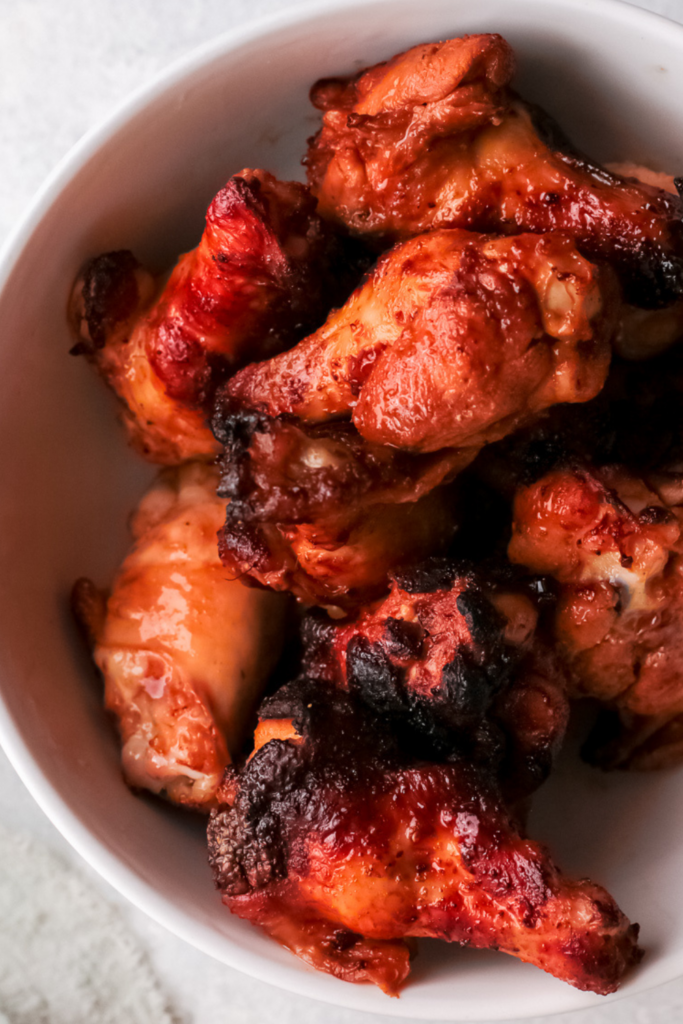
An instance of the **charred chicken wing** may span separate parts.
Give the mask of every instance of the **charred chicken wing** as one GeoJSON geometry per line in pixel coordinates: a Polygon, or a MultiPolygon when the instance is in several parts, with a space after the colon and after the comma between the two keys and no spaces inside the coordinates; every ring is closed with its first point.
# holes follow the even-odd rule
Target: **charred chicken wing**
{"type": "Polygon", "coordinates": [[[517,581],[510,572],[476,572],[470,565],[434,558],[393,578],[391,592],[384,601],[361,612],[352,622],[335,624],[316,612],[303,621],[304,675],[341,687],[390,723],[393,730],[405,737],[413,752],[442,757],[454,752],[499,769],[499,783],[507,799],[517,800],[529,795],[547,776],[564,735],[568,716],[565,676],[550,651],[545,651],[534,631],[538,614],[532,581],[517,581]]]}
{"type": "Polygon", "coordinates": [[[509,86],[515,68],[512,50],[499,35],[484,34],[417,46],[351,78],[322,80],[312,89],[312,102],[324,112],[321,130],[311,143],[307,158],[309,179],[323,216],[335,217],[355,233],[373,236],[385,244],[446,225],[502,233],[569,231],[586,257],[611,261],[617,268],[628,302],[649,308],[665,305],[681,296],[683,289],[683,235],[681,202],[661,188],[607,171],[574,152],[547,115],[518,98],[509,86]]]}
{"type": "Polygon", "coordinates": [[[532,963],[579,988],[604,993],[614,991],[626,970],[640,959],[636,926],[630,925],[606,890],[591,882],[565,878],[541,846],[525,838],[499,798],[494,775],[455,755],[446,763],[426,763],[405,752],[380,718],[359,707],[351,695],[302,681],[277,694],[263,705],[258,750],[240,772],[229,770],[209,826],[209,852],[216,882],[230,911],[260,926],[312,965],[348,980],[373,982],[395,995],[409,972],[409,939],[428,936],[480,948],[495,948],[532,963]]]}
{"type": "Polygon", "coordinates": [[[315,214],[315,201],[304,186],[294,182],[281,182],[265,171],[244,171],[232,178],[209,205],[204,233],[198,247],[181,257],[159,295],[155,280],[128,251],[109,253],[89,261],[78,280],[71,301],[71,322],[80,339],[73,352],[86,354],[122,400],[124,422],[135,447],[151,461],[171,465],[192,458],[212,458],[219,450],[206,421],[216,386],[238,367],[281,351],[320,323],[331,304],[342,301],[355,282],[353,259],[343,260],[342,247],[315,214]]]}
{"type": "Polygon", "coordinates": [[[313,426],[232,410],[236,403],[221,401],[213,423],[216,434],[224,444],[220,494],[230,499],[220,539],[221,557],[232,575],[244,575],[271,589],[292,591],[304,603],[353,607],[386,591],[388,572],[414,564],[426,556],[446,550],[456,527],[456,510],[450,489],[436,487],[472,457],[455,450],[429,455],[417,456],[364,441],[350,423],[335,423],[313,426]]]}
{"type": "Polygon", "coordinates": [[[162,793],[174,802],[194,807],[210,806],[230,755],[238,753],[248,725],[282,645],[285,613],[282,596],[245,589],[237,582],[230,582],[216,550],[216,532],[224,517],[224,503],[215,497],[216,473],[212,468],[195,463],[165,473],[142,501],[131,524],[136,544],[122,565],[108,598],[85,579],[76,584],[74,597],[77,614],[90,633],[94,659],[105,680],[105,705],[116,717],[122,741],[123,772],[130,785],[162,793]]]}

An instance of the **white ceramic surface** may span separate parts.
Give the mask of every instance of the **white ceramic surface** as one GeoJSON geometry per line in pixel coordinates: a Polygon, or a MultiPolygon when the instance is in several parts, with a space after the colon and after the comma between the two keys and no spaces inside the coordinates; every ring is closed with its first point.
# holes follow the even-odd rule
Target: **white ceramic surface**
{"type": "MultiPolygon", "coordinates": [[[[416,42],[474,31],[500,30],[519,52],[519,90],[548,108],[580,146],[603,160],[633,159],[676,173],[683,169],[683,29],[623,4],[604,0],[425,0],[381,0],[373,3],[315,6],[281,15],[216,42],[184,61],[85,139],[55,172],[5,250],[0,283],[0,739],[37,800],[78,851],[131,900],[199,948],[269,982],[342,1005],[405,1017],[450,1020],[508,1019],[586,1007],[598,1001],[509,958],[427,943],[415,964],[414,981],[399,1000],[389,1000],[376,989],[348,985],[310,971],[251,927],[228,916],[211,887],[199,821],[130,794],[121,781],[115,740],[100,711],[98,684],[79,646],[68,616],[67,595],[73,579],[84,573],[106,584],[126,545],[125,518],[151,474],[125,449],[114,422],[113,404],[83,362],[69,358],[64,313],[70,283],[85,257],[110,248],[128,247],[161,266],[198,238],[207,202],[230,174],[244,166],[266,166],[282,176],[299,175],[298,159],[317,118],[306,102],[309,85],[319,76],[352,71],[416,42]]],[[[681,775],[674,772],[650,777],[601,776],[581,766],[569,752],[551,783],[539,793],[531,834],[549,840],[565,868],[605,883],[631,917],[640,921],[648,957],[621,992],[634,992],[680,975],[683,958],[683,888],[681,884],[681,775]]]]}

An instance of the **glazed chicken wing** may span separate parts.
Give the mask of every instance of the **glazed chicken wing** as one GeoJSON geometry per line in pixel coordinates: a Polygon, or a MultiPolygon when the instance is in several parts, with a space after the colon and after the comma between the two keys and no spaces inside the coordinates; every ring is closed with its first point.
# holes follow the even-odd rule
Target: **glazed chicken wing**
{"type": "Polygon", "coordinates": [[[86,580],[79,580],[74,590],[75,611],[90,633],[94,659],[105,680],[105,707],[115,715],[121,736],[123,772],[130,785],[162,793],[174,802],[194,807],[211,807],[225,766],[240,749],[243,736],[280,652],[284,633],[286,605],[282,596],[249,590],[229,580],[216,551],[216,532],[224,517],[224,503],[215,497],[217,477],[214,469],[195,463],[163,475],[137,508],[132,527],[136,543],[122,565],[108,598],[86,580]]]}
{"type": "Polygon", "coordinates": [[[455,756],[446,763],[424,763],[405,753],[380,719],[359,708],[352,696],[303,681],[264,703],[257,751],[241,771],[229,771],[221,793],[224,803],[213,813],[209,827],[210,858],[216,883],[230,911],[259,925],[312,965],[348,980],[371,981],[395,995],[409,972],[409,939],[428,936],[480,948],[496,948],[525,960],[580,988],[603,993],[614,991],[624,973],[640,959],[636,926],[630,925],[607,891],[587,880],[576,882],[562,875],[543,848],[524,837],[500,800],[494,779],[486,770],[455,756]]]}
{"type": "MultiPolygon", "coordinates": [[[[513,532],[509,548],[510,559],[535,571],[552,575],[560,585],[554,626],[560,652],[568,667],[574,694],[594,697],[618,710],[625,731],[620,739],[603,735],[610,748],[600,752],[596,741],[592,742],[593,758],[606,766],[637,764],[637,748],[683,712],[683,483],[679,475],[650,473],[645,481],[622,467],[614,466],[597,469],[557,469],[521,491],[515,498],[513,532]]],[[[661,740],[671,743],[671,729],[661,740]]]]}
{"type": "Polygon", "coordinates": [[[289,352],[241,370],[219,393],[213,427],[224,445],[222,493],[231,499],[220,548],[226,565],[267,585],[290,589],[312,603],[357,603],[378,595],[386,585],[387,573],[442,551],[454,524],[454,511],[444,517],[444,494],[429,492],[464,468],[483,445],[505,435],[554,402],[585,402],[602,387],[610,360],[609,337],[615,309],[611,276],[580,258],[569,238],[560,235],[489,238],[446,229],[416,238],[393,249],[340,310],[332,313],[323,327],[289,352]],[[352,572],[339,571],[339,550],[352,572]]]}
{"type": "Polygon", "coordinates": [[[504,436],[545,408],[557,402],[583,402],[593,397],[604,383],[610,359],[609,339],[615,324],[616,304],[611,274],[581,258],[568,235],[521,235],[514,238],[493,238],[457,230],[442,230],[423,235],[396,247],[383,257],[367,280],[321,328],[290,351],[268,361],[248,366],[229,382],[226,391],[235,402],[275,417],[287,413],[312,424],[348,416],[365,440],[418,452],[434,452],[444,448],[474,448],[504,436]]]}
{"type": "Polygon", "coordinates": [[[133,444],[152,461],[172,465],[189,458],[212,458],[219,450],[206,421],[216,386],[241,365],[279,352],[322,322],[330,304],[343,300],[355,283],[354,256],[345,260],[341,245],[315,214],[315,201],[304,186],[294,182],[281,182],[265,171],[244,171],[230,179],[208,207],[205,231],[197,248],[181,257],[157,298],[158,285],[128,251],[109,253],[89,261],[75,286],[70,311],[72,326],[81,339],[72,351],[86,354],[122,400],[124,421],[133,444]]]}
{"type": "Polygon", "coordinates": [[[312,90],[312,102],[323,111],[322,129],[310,144],[307,160],[310,182],[323,216],[335,217],[357,234],[374,236],[384,244],[446,226],[507,233],[569,231],[586,257],[611,261],[617,268],[628,302],[649,308],[667,304],[683,294],[683,237],[681,201],[660,188],[612,173],[575,154],[546,114],[520,100],[509,87],[515,61],[510,47],[499,35],[474,35],[439,43],[419,45],[351,78],[322,80],[312,90]]]}

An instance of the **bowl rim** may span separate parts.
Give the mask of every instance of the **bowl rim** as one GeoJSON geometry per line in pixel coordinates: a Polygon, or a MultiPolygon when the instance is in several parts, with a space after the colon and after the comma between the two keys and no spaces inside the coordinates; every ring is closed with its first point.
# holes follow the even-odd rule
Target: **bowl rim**
{"type": "MultiPolygon", "coordinates": [[[[392,1017],[415,1019],[414,1006],[407,1000],[386,999],[369,1007],[363,992],[367,987],[341,983],[326,987],[331,978],[309,969],[292,956],[293,966],[269,961],[267,977],[262,955],[249,951],[227,934],[212,942],[211,931],[182,911],[118,859],[82,821],[34,759],[18,725],[6,704],[0,685],[0,745],[36,803],[76,852],[109,884],[136,907],[169,931],[213,958],[250,976],[289,992],[347,1008],[392,1017]]],[[[112,110],[81,137],[56,163],[14,225],[0,249],[0,298],[32,236],[61,193],[87,164],[132,118],[202,67],[262,38],[343,11],[363,13],[369,8],[391,7],[395,0],[304,0],[225,31],[180,56],[113,106],[112,110]]],[[[552,0],[562,10],[610,16],[653,35],[679,36],[683,52],[683,26],[656,12],[636,6],[628,0],[552,0]]],[[[656,974],[645,983],[627,985],[608,998],[609,1003],[648,991],[680,976],[681,970],[656,974]]],[[[538,1001],[542,1008],[532,1012],[549,1016],[607,1003],[604,997],[596,997],[578,1006],[556,1008],[549,999],[538,1001]]],[[[527,1016],[511,1018],[504,1006],[499,1015],[475,1013],[469,1007],[466,1020],[491,1021],[524,1020],[527,1016]]],[[[525,0],[526,5],[547,9],[548,0],[525,0]]],[[[445,1020],[442,1014],[423,1014],[423,1020],[445,1020]]],[[[466,1019],[456,1015],[446,1019],[454,1021],[466,1019]]]]}

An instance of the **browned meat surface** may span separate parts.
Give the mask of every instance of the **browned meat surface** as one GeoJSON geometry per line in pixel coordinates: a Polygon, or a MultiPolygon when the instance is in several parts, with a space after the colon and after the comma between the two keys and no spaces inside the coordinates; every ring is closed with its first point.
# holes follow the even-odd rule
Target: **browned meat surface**
{"type": "Polygon", "coordinates": [[[295,342],[322,321],[330,305],[343,301],[357,279],[355,256],[338,241],[315,214],[315,201],[304,186],[294,182],[281,182],[265,171],[245,170],[231,178],[208,207],[205,231],[197,248],[181,257],[163,288],[128,252],[109,253],[89,261],[75,285],[70,312],[73,329],[80,339],[72,351],[86,354],[123,402],[123,419],[133,443],[151,461],[172,465],[187,459],[214,456],[219,450],[206,421],[216,386],[243,364],[273,355],[295,342]]]}
{"type": "Polygon", "coordinates": [[[581,258],[568,235],[521,235],[514,238],[494,238],[457,230],[444,230],[422,235],[392,249],[341,309],[332,313],[323,327],[288,352],[268,361],[245,367],[225,389],[234,402],[272,416],[287,414],[313,424],[347,416],[366,440],[418,452],[433,452],[447,447],[476,448],[505,436],[545,408],[559,402],[584,402],[596,395],[604,383],[610,359],[609,339],[615,327],[619,304],[610,274],[581,258]]]}
{"type": "Polygon", "coordinates": [[[484,34],[417,46],[350,78],[323,80],[312,88],[312,101],[323,113],[322,128],[311,142],[307,158],[309,178],[323,214],[337,219],[355,233],[374,236],[383,244],[445,226],[506,233],[568,231],[588,259],[608,259],[617,268],[628,302],[649,308],[665,305],[681,296],[683,248],[680,200],[662,188],[611,172],[576,154],[547,115],[520,99],[510,88],[515,59],[509,45],[498,35],[484,34]]]}
{"type": "Polygon", "coordinates": [[[617,735],[610,735],[603,721],[589,746],[591,758],[607,766],[637,764],[639,747],[644,743],[653,755],[657,735],[669,749],[669,764],[674,756],[674,720],[683,713],[683,484],[680,474],[650,472],[645,480],[618,465],[597,469],[556,469],[520,492],[515,499],[513,531],[509,549],[510,560],[554,577],[559,585],[554,627],[560,653],[568,668],[574,694],[595,697],[616,710],[622,722],[617,735]]]}
{"type": "Polygon", "coordinates": [[[601,993],[613,992],[626,971],[640,959],[636,926],[630,924],[606,891],[590,881],[574,881],[563,875],[543,848],[525,837],[500,800],[492,774],[454,755],[447,763],[424,763],[405,753],[380,719],[360,709],[350,694],[301,682],[274,696],[261,709],[265,723],[258,740],[263,743],[241,771],[229,771],[222,791],[223,803],[211,816],[208,848],[216,882],[230,911],[262,927],[317,968],[354,981],[371,981],[395,995],[409,971],[407,939],[428,936],[481,948],[495,948],[525,960],[580,988],[601,993]]]}

